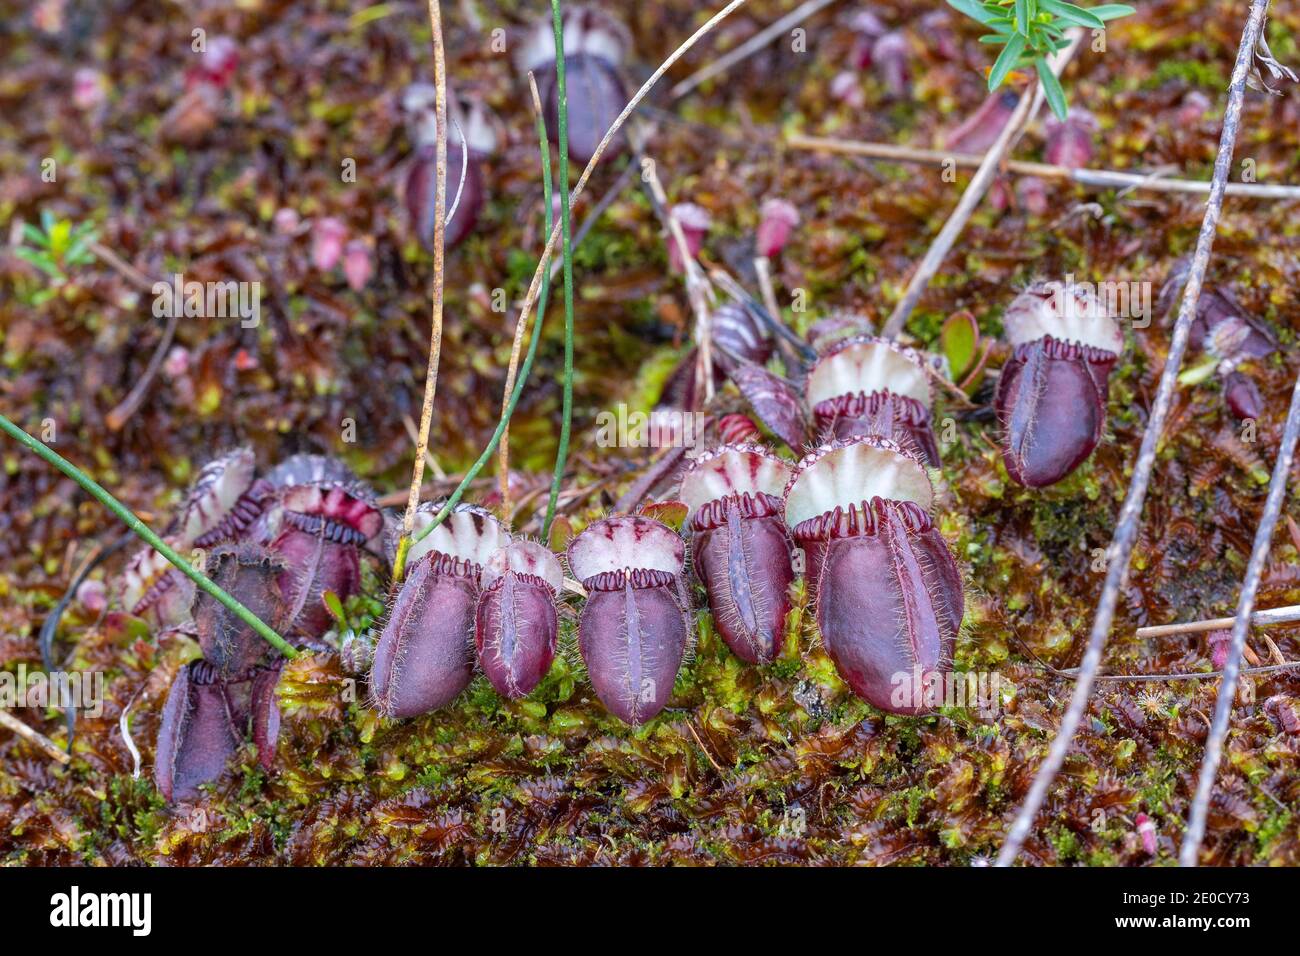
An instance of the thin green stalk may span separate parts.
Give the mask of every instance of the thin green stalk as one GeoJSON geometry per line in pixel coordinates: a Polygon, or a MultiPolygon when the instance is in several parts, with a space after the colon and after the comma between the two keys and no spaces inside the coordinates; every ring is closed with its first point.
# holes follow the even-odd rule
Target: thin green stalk
{"type": "Polygon", "coordinates": [[[127,508],[113,497],[110,493],[81,470],[43,443],[31,436],[4,416],[0,414],[0,429],[70,478],[107,508],[133,532],[158,552],[202,589],[228,608],[287,658],[294,658],[297,652],[277,633],[242,604],[189,564],[127,508]]]}
{"type": "Polygon", "coordinates": [[[565,350],[561,431],[557,451],[554,474],[542,531],[542,541],[548,540],[557,504],[559,491],[567,460],[571,428],[573,395],[574,322],[572,252],[568,166],[568,132],[566,74],[565,68],[562,15],[560,0],[551,0],[552,5],[557,77],[559,174],[561,194],[564,198],[561,209],[565,320],[565,350]]]}
{"type": "MultiPolygon", "coordinates": [[[[467,489],[496,451],[511,419],[531,371],[541,338],[543,322],[549,293],[550,276],[549,268],[543,275],[530,344],[518,374],[506,408],[487,446],[428,526],[415,535],[412,540],[418,542],[442,523],[461,500],[467,489]]],[[[553,227],[553,185],[549,146],[544,116],[539,106],[537,110],[536,125],[539,138],[543,180],[545,219],[545,233],[548,237],[553,227]]]]}

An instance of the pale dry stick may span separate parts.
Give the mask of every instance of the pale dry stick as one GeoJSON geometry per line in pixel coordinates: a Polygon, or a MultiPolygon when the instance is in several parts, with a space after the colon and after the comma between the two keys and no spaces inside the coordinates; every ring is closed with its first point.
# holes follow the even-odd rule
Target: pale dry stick
{"type": "Polygon", "coordinates": [[[789,14],[775,22],[739,46],[713,61],[675,85],[668,94],[673,102],[683,97],[704,83],[774,42],[779,37],[809,17],[819,12],[837,0],[809,0],[789,14]]]}
{"type": "MultiPolygon", "coordinates": [[[[1145,674],[1101,674],[1093,676],[1095,682],[1125,683],[1130,682],[1161,682],[1211,679],[1223,676],[1224,670],[1177,672],[1145,674]]],[[[1280,663],[1243,668],[1240,673],[1249,674],[1275,673],[1300,667],[1300,661],[1284,661],[1280,663]]],[[[1079,668],[1060,670],[1048,667],[1049,671],[1055,675],[1073,680],[1079,680],[1079,668]]]]}
{"type": "Polygon", "coordinates": [[[766,256],[758,256],[753,259],[753,264],[758,281],[761,295],[768,312],[774,317],[779,318],[781,313],[777,303],[770,268],[770,259],[766,256]]]}
{"type": "MultiPolygon", "coordinates": [[[[1200,633],[1231,628],[1236,620],[1234,616],[1186,622],[1142,627],[1134,631],[1137,638],[1153,638],[1190,633],[1200,633]]],[[[1250,626],[1261,627],[1289,623],[1300,622],[1300,604],[1257,611],[1250,614],[1250,626]]]]}
{"type": "MultiPolygon", "coordinates": [[[[958,203],[913,274],[905,292],[881,331],[882,338],[894,339],[903,328],[930,282],[991,184],[1010,143],[1031,114],[1036,111],[1043,96],[1041,85],[1036,79],[1026,90],[994,143],[985,154],[975,175],[971,180],[958,203]]],[[[1080,45],[1083,35],[1082,29],[1074,28],[1071,32],[1071,43],[1049,59],[1049,67],[1054,75],[1059,76],[1080,45]]]]}
{"type": "MultiPolygon", "coordinates": [[[[672,53],[649,77],[616,118],[604,135],[568,197],[569,208],[572,209],[611,142],[648,93],[672,66],[702,38],[733,12],[745,4],[748,0],[731,0],[728,4],[711,17],[672,53]]],[[[548,268],[547,264],[554,255],[562,234],[562,223],[557,222],[552,229],[520,309],[522,315],[527,317],[537,300],[543,276],[548,268]]],[[[421,537],[428,535],[448,516],[450,510],[444,509],[420,533],[421,537]]]]}
{"type": "Polygon", "coordinates": [[[1127,494],[1118,519],[1116,532],[1108,550],[1106,577],[1072,698],[1049,750],[999,852],[995,865],[1007,866],[1013,863],[1030,831],[1035,818],[1062,763],[1084,713],[1111,626],[1121,586],[1127,572],[1160,436],[1164,428],[1216,233],[1239,124],[1246,79],[1268,0],[1254,0],[1237,54],[1212,181],[1212,186],[1164,367],[1127,494]]]}
{"type": "Polygon", "coordinates": [[[434,54],[437,124],[436,147],[436,176],[433,244],[434,266],[430,348],[415,459],[401,536],[398,543],[393,571],[394,583],[402,579],[419,500],[437,385],[442,340],[445,269],[445,254],[447,163],[447,87],[445,54],[442,30],[440,0],[427,0],[434,54]]]}
{"type": "Polygon", "coordinates": [[[130,731],[129,718],[131,710],[144,689],[140,688],[123,709],[119,719],[119,731],[128,750],[133,760],[132,778],[137,780],[141,777],[142,761],[140,752],[130,731]]]}
{"type": "Polygon", "coordinates": [[[1211,728],[1208,736],[1197,787],[1179,856],[1180,866],[1198,865],[1200,847],[1204,836],[1211,795],[1220,764],[1237,687],[1238,675],[1257,590],[1270,550],[1272,538],[1286,494],[1289,475],[1297,441],[1300,436],[1300,377],[1297,377],[1263,513],[1257,528],[1231,632],[1231,642],[1218,692],[1211,728]]]}
{"type": "Polygon", "coordinates": [[[47,754],[51,759],[64,766],[70,763],[71,757],[55,745],[53,741],[10,714],[6,709],[0,707],[0,726],[8,729],[37,746],[47,754]]]}
{"type": "MultiPolygon", "coordinates": [[[[1006,171],[1047,179],[1071,181],[1084,186],[1198,194],[1208,194],[1211,185],[1209,181],[1178,179],[1157,175],[1107,170],[1076,168],[1037,162],[1009,159],[1002,165],[1006,171]]],[[[845,140],[792,133],[786,136],[785,143],[791,148],[937,166],[950,162],[962,167],[978,167],[984,159],[979,154],[955,153],[883,143],[845,140]]],[[[1300,200],[1300,186],[1233,182],[1226,185],[1226,194],[1261,199],[1300,200]]]]}
{"type": "MultiPolygon", "coordinates": [[[[688,298],[696,318],[695,337],[698,349],[697,382],[703,385],[706,403],[713,398],[713,364],[711,342],[712,291],[701,268],[689,249],[688,243],[680,223],[669,207],[666,194],[657,173],[657,162],[651,157],[644,157],[650,161],[641,163],[644,179],[650,189],[658,211],[675,244],[683,266],[688,298]]],[[[638,155],[645,156],[644,152],[638,147],[638,155]]]]}

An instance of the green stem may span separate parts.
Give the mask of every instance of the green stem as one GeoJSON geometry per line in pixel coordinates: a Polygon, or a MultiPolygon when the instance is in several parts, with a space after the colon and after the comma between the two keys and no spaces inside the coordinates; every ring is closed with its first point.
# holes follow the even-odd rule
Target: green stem
{"type": "MultiPolygon", "coordinates": [[[[462,498],[471,483],[494,454],[511,419],[531,371],[541,338],[543,319],[546,310],[550,283],[550,271],[549,266],[542,277],[530,344],[518,374],[506,408],[487,446],[431,522],[410,540],[419,541],[443,523],[462,498]]],[[[550,152],[544,115],[539,112],[536,123],[540,146],[543,177],[545,220],[545,235],[549,236],[553,228],[553,188],[550,152]]]]}
{"type": "Polygon", "coordinates": [[[567,98],[562,16],[560,0],[551,0],[556,58],[558,111],[558,138],[560,190],[564,200],[561,205],[563,271],[564,276],[565,337],[562,420],[553,479],[542,532],[542,541],[548,541],[557,504],[560,486],[567,461],[571,427],[573,397],[574,321],[572,252],[568,166],[568,131],[567,98]]]}
{"type": "Polygon", "coordinates": [[[107,508],[133,532],[158,552],[202,589],[228,608],[287,658],[295,658],[297,653],[283,638],[242,604],[189,564],[127,508],[113,497],[110,493],[81,470],[44,444],[27,433],[4,416],[0,414],[0,429],[70,478],[107,508]]]}

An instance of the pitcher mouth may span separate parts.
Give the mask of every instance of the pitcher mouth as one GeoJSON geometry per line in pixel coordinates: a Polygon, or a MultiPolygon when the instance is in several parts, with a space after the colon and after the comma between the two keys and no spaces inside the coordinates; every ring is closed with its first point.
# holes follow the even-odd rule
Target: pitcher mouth
{"type": "Polygon", "coordinates": [[[932,405],[932,395],[923,357],[915,350],[899,346],[890,341],[870,336],[851,336],[832,345],[812,367],[806,387],[806,398],[809,406],[814,407],[843,395],[869,394],[886,391],[914,400],[927,409],[932,405]]]}
{"type": "Polygon", "coordinates": [[[810,543],[842,538],[877,535],[884,522],[888,521],[891,512],[898,516],[908,533],[921,534],[934,528],[933,520],[927,512],[914,502],[889,500],[875,497],[846,507],[838,506],[824,514],[806,519],[792,529],[791,536],[798,543],[810,543]]]}
{"type": "Polygon", "coordinates": [[[795,468],[784,494],[786,524],[794,528],[839,509],[858,509],[862,502],[879,498],[886,501],[913,503],[926,514],[933,504],[933,490],[929,476],[921,461],[895,441],[872,436],[858,436],[825,445],[804,458],[795,468]]]}
{"type": "Polygon", "coordinates": [[[780,498],[788,481],[792,470],[789,462],[775,455],[761,445],[748,443],[719,446],[695,458],[683,477],[678,497],[687,506],[688,520],[692,520],[700,510],[719,500],[739,496],[780,498]]]}
{"type": "Polygon", "coordinates": [[[685,558],[685,544],[680,535],[662,523],[642,515],[618,515],[595,522],[572,540],[567,553],[569,567],[575,578],[584,583],[602,574],[642,570],[663,572],[673,578],[681,574],[685,558]]]}

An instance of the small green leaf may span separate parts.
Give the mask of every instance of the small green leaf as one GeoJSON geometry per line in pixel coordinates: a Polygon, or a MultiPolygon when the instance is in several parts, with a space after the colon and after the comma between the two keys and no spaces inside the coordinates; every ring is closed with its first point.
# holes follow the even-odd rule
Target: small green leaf
{"type": "Polygon", "coordinates": [[[972,365],[976,356],[979,342],[979,331],[974,317],[967,311],[952,314],[944,323],[940,332],[943,353],[947,358],[954,381],[960,381],[972,365]]]}
{"type": "Polygon", "coordinates": [[[1104,29],[1104,22],[1094,14],[1080,7],[1062,0],[1041,0],[1043,9],[1070,23],[1094,29],[1104,29]]]}
{"type": "Polygon", "coordinates": [[[1217,357],[1209,356],[1199,363],[1180,372],[1177,380],[1180,385],[1188,386],[1200,384],[1210,379],[1215,373],[1220,361],[1217,357]]]}
{"type": "Polygon", "coordinates": [[[1089,8],[1088,12],[1099,19],[1104,21],[1132,15],[1136,13],[1136,9],[1126,4],[1104,4],[1095,7],[1089,8]]]}
{"type": "Polygon", "coordinates": [[[345,615],[343,606],[337,594],[330,590],[326,590],[322,595],[322,599],[327,609],[333,618],[341,625],[345,623],[345,615]]]}
{"type": "Polygon", "coordinates": [[[959,12],[983,24],[987,24],[993,16],[987,11],[983,5],[973,0],[947,0],[948,4],[959,12]]]}
{"type": "Polygon", "coordinates": [[[1015,7],[1016,27],[1018,32],[1027,38],[1029,34],[1029,26],[1030,20],[1028,8],[1028,0],[1015,0],[1015,7]]]}
{"type": "Polygon", "coordinates": [[[1064,122],[1068,115],[1068,107],[1064,91],[1059,81],[1052,71],[1044,58],[1040,56],[1035,58],[1035,64],[1048,103],[1056,117],[1064,122]]]}
{"type": "Polygon", "coordinates": [[[53,279],[61,282],[65,277],[62,271],[46,252],[35,250],[30,250],[24,247],[20,247],[15,250],[15,255],[29,263],[53,279]]]}
{"type": "Polygon", "coordinates": [[[990,73],[988,81],[988,88],[990,92],[997,89],[1005,80],[1007,76],[1017,64],[1025,46],[1025,38],[1018,34],[1011,38],[995,62],[990,73]]]}

